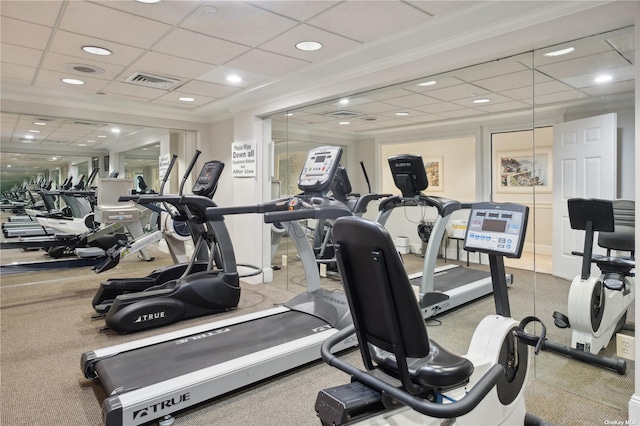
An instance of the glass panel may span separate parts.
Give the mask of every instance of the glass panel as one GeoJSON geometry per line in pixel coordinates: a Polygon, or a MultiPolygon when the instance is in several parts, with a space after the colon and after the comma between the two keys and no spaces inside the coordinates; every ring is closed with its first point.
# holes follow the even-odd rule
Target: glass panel
{"type": "MultiPolygon", "coordinates": [[[[535,86],[535,123],[543,134],[535,134],[536,158],[552,167],[547,170],[549,185],[535,186],[536,218],[536,246],[540,248],[536,254],[536,315],[546,322],[549,341],[565,346],[611,359],[608,366],[617,368],[621,362],[616,353],[616,332],[626,320],[633,321],[634,306],[633,293],[628,291],[633,278],[623,277],[627,284],[618,290],[602,287],[601,270],[608,268],[605,263],[600,269],[593,263],[586,279],[581,281],[582,256],[570,255],[572,251],[584,252],[585,230],[571,228],[566,200],[573,198],[634,199],[635,172],[634,159],[634,29],[625,29],[568,42],[534,52],[535,86]],[[556,328],[552,316],[556,312],[566,315],[571,328],[556,328]]],[[[626,374],[621,375],[612,370],[545,350],[536,359],[536,377],[548,384],[626,411],[633,392],[635,363],[626,361],[626,374]]],[[[596,253],[605,253],[596,236],[594,244],[596,253]]],[[[614,252],[613,256],[629,256],[628,252],[614,252]]],[[[620,332],[633,337],[634,332],[624,329],[620,332]]]]}

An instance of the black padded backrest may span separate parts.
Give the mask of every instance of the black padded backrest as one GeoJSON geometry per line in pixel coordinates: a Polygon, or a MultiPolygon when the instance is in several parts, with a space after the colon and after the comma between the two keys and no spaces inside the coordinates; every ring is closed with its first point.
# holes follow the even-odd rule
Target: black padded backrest
{"type": "Polygon", "coordinates": [[[335,221],[333,230],[334,239],[337,244],[336,256],[345,290],[360,343],[364,347],[368,342],[382,349],[396,353],[396,357],[420,358],[429,354],[430,348],[427,332],[415,295],[403,265],[390,236],[386,229],[379,224],[359,217],[341,217],[335,221]],[[405,354],[397,354],[398,347],[404,347],[405,354]]]}
{"type": "Polygon", "coordinates": [[[626,199],[617,199],[612,201],[614,219],[615,227],[613,232],[600,232],[598,238],[598,246],[611,250],[629,251],[632,252],[635,250],[635,201],[626,199]]]}

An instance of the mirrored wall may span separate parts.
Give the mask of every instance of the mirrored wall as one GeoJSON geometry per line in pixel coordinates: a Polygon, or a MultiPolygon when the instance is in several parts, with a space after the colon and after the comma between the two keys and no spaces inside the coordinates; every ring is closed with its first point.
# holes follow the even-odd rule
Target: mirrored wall
{"type": "MultiPolygon", "coordinates": [[[[431,183],[424,194],[467,202],[481,201],[516,202],[531,208],[523,257],[505,262],[509,272],[514,276],[509,292],[514,318],[535,314],[546,322],[549,338],[561,345],[572,346],[572,330],[556,328],[552,315],[556,311],[567,314],[569,291],[574,277],[580,272],[580,256],[570,263],[565,258],[572,255],[566,242],[556,240],[569,222],[562,210],[568,197],[634,198],[635,167],[634,162],[634,28],[626,28],[553,46],[364,93],[357,93],[270,117],[273,130],[275,168],[272,196],[294,194],[300,166],[311,146],[341,145],[347,154],[341,164],[347,169],[354,194],[372,192],[398,194],[386,158],[404,152],[422,156],[431,183]],[[595,173],[568,169],[570,154],[557,149],[568,144],[570,134],[583,134],[588,145],[600,141],[613,156],[595,173]],[[606,135],[600,119],[611,125],[606,135]]],[[[535,357],[533,377],[549,385],[625,410],[633,392],[634,362],[627,362],[625,375],[546,351],[535,357]]],[[[403,255],[409,273],[422,269],[424,243],[416,229],[434,221],[437,213],[429,208],[399,208],[385,224],[394,238],[409,238],[410,253],[403,255]]],[[[439,250],[438,266],[454,261],[468,268],[487,268],[487,259],[463,251],[454,239],[469,213],[463,209],[453,214],[439,250]]],[[[438,336],[438,326],[428,329],[440,341],[454,340],[452,349],[464,354],[476,324],[488,313],[484,300],[437,318],[447,322],[447,316],[464,315],[463,326],[455,331],[461,336],[438,336]]],[[[295,260],[294,247],[286,245],[286,235],[272,262],[281,267],[282,255],[295,260]]],[[[561,234],[579,248],[583,241],[584,231],[567,229],[561,234]]],[[[304,291],[303,275],[289,276],[290,289],[304,291]]],[[[375,220],[379,201],[372,204],[364,216],[375,220]]],[[[615,340],[600,355],[615,357],[615,340]]],[[[580,162],[593,163],[590,156],[579,150],[580,162]]],[[[626,319],[632,321],[636,303],[631,303],[626,319]]],[[[314,238],[314,223],[308,224],[310,238],[314,238]]],[[[597,277],[600,272],[594,264],[591,274],[597,277]]],[[[325,285],[339,287],[339,279],[325,285]]],[[[621,332],[634,335],[630,329],[621,332]]]]}

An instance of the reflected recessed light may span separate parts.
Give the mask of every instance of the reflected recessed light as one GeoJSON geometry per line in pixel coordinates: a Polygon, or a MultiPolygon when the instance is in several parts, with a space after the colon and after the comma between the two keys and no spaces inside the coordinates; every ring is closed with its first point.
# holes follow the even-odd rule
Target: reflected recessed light
{"type": "Polygon", "coordinates": [[[192,97],[179,97],[178,100],[184,102],[194,102],[196,99],[192,97]]]}
{"type": "Polygon", "coordinates": [[[34,139],[34,136],[32,135],[25,135],[25,139],[34,139]]]}
{"type": "Polygon", "coordinates": [[[6,166],[9,168],[11,168],[13,166],[9,164],[9,165],[6,166]]]}
{"type": "Polygon", "coordinates": [[[341,99],[339,102],[340,105],[345,105],[349,104],[349,99],[341,99]]]}
{"type": "Polygon", "coordinates": [[[95,46],[84,46],[83,45],[82,50],[88,53],[101,56],[107,56],[112,54],[112,52],[108,49],[95,46]]]}
{"type": "Polygon", "coordinates": [[[38,130],[34,130],[30,129],[29,132],[34,133],[40,133],[40,131],[38,130]]]}
{"type": "Polygon", "coordinates": [[[120,133],[120,129],[118,128],[112,128],[111,131],[112,133],[116,133],[116,134],[120,133]]]}
{"type": "Polygon", "coordinates": [[[96,137],[101,138],[105,138],[108,136],[104,135],[99,135],[96,137]]]}
{"type": "Polygon", "coordinates": [[[88,140],[86,142],[90,143],[94,143],[97,141],[93,140],[88,140]]]}
{"type": "Polygon", "coordinates": [[[64,78],[60,80],[62,81],[62,82],[73,85],[84,85],[85,83],[84,81],[76,79],[70,78],[64,78]]]}
{"type": "Polygon", "coordinates": [[[341,125],[348,125],[351,123],[348,121],[339,121],[338,124],[341,125]]]}
{"type": "Polygon", "coordinates": [[[486,103],[490,102],[492,100],[485,98],[480,98],[482,99],[477,99],[473,100],[473,103],[479,104],[486,103]]]}
{"type": "Polygon", "coordinates": [[[432,80],[428,81],[417,84],[417,86],[431,86],[436,84],[437,82],[435,80],[432,80]]]}
{"type": "Polygon", "coordinates": [[[86,144],[80,143],[77,145],[83,147],[88,146],[86,144]]]}
{"type": "Polygon", "coordinates": [[[314,51],[318,50],[322,48],[322,44],[318,42],[312,41],[304,41],[296,44],[295,47],[300,50],[305,51],[314,51]]]}
{"type": "Polygon", "coordinates": [[[242,78],[240,76],[236,75],[228,75],[226,79],[227,81],[233,83],[237,83],[242,82],[242,78]]]}
{"type": "Polygon", "coordinates": [[[568,48],[567,48],[559,50],[546,53],[542,56],[552,57],[564,55],[572,52],[576,50],[575,49],[574,47],[570,47],[568,48]]]}
{"type": "Polygon", "coordinates": [[[397,116],[407,116],[411,114],[408,112],[398,112],[394,114],[397,116]]]}
{"type": "Polygon", "coordinates": [[[47,124],[48,123],[37,121],[39,122],[33,122],[32,124],[40,126],[46,126],[47,124]]]}
{"type": "Polygon", "coordinates": [[[610,81],[614,78],[610,75],[600,75],[594,79],[594,82],[599,83],[605,83],[610,81]]]}
{"type": "Polygon", "coordinates": [[[285,113],[286,118],[287,117],[290,117],[294,115],[292,112],[287,112],[289,113],[285,113]]]}
{"type": "Polygon", "coordinates": [[[162,0],[135,0],[138,2],[148,4],[153,4],[158,3],[162,0]]]}
{"type": "Polygon", "coordinates": [[[24,143],[31,143],[31,140],[25,139],[21,139],[21,142],[24,143]]]}

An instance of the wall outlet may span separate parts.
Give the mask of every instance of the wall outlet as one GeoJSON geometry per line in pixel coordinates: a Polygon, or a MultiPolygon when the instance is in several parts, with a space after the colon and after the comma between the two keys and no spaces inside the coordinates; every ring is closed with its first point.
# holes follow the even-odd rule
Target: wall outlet
{"type": "Polygon", "coordinates": [[[617,356],[630,360],[635,360],[635,337],[619,333],[616,333],[616,340],[617,356]]]}
{"type": "Polygon", "coordinates": [[[324,263],[320,263],[319,272],[320,276],[323,277],[327,277],[327,264],[324,263]]]}
{"type": "Polygon", "coordinates": [[[286,267],[287,266],[288,256],[286,255],[282,255],[282,262],[281,260],[282,267],[286,267]]]}

